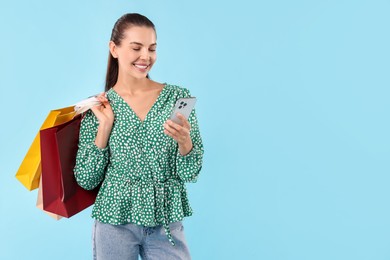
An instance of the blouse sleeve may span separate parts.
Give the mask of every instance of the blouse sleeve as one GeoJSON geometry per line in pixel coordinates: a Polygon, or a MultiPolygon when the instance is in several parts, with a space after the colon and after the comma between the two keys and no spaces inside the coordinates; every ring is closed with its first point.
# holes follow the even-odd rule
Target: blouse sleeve
{"type": "Polygon", "coordinates": [[[87,110],[85,117],[81,121],[79,141],[78,148],[74,170],[75,177],[78,184],[83,188],[87,190],[92,190],[100,184],[104,177],[106,167],[108,163],[108,146],[102,149],[96,146],[95,141],[96,136],[98,127],[98,121],[97,119],[91,110],[87,110]]]}
{"type": "MultiPolygon", "coordinates": [[[[191,126],[190,136],[192,141],[193,147],[191,151],[185,155],[181,155],[178,148],[177,150],[176,159],[176,166],[177,172],[180,178],[184,182],[196,182],[199,174],[202,168],[202,163],[203,159],[204,149],[201,136],[200,134],[198,122],[195,107],[190,115],[188,120],[191,126]]],[[[188,89],[185,89],[185,97],[191,97],[190,93],[188,89]]]]}

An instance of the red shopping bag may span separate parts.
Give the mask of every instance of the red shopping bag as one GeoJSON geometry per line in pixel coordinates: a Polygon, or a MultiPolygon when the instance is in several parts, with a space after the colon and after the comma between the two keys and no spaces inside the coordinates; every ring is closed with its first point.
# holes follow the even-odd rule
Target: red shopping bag
{"type": "Polygon", "coordinates": [[[70,121],[50,128],[44,129],[40,131],[42,177],[43,207],[44,210],[68,218],[76,214],[94,204],[99,187],[91,191],[85,190],[78,185],[75,179],[73,169],[75,165],[76,156],[78,148],[79,133],[81,120],[81,116],[79,114],[70,121]]]}
{"type": "Polygon", "coordinates": [[[56,214],[43,210],[43,206],[42,191],[42,178],[40,178],[40,180],[38,190],[38,195],[36,204],[37,208],[41,209],[42,211],[48,215],[56,220],[59,220],[63,217],[56,214]]]}

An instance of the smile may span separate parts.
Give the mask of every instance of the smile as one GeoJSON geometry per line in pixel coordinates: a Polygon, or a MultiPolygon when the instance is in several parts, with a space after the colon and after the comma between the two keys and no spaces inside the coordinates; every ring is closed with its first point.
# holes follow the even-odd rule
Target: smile
{"type": "Polygon", "coordinates": [[[150,65],[145,65],[133,64],[136,68],[144,70],[148,68],[149,66],[150,65]]]}

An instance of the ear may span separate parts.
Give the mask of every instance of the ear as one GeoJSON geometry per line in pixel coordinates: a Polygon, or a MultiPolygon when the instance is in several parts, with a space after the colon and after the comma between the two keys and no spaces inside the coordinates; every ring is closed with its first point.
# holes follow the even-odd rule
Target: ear
{"type": "Polygon", "coordinates": [[[118,58],[118,56],[116,52],[116,46],[114,42],[113,41],[109,41],[109,50],[111,54],[114,58],[118,58]]]}

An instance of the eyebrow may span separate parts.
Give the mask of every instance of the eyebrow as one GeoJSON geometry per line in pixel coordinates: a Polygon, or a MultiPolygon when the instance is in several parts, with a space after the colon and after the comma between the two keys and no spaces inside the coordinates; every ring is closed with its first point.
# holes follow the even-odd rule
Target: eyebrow
{"type": "MultiPolygon", "coordinates": [[[[130,44],[136,44],[142,46],[143,46],[143,44],[138,42],[130,42],[130,44]]],[[[154,43],[149,46],[151,47],[152,46],[156,46],[157,44],[158,43],[154,43]]]]}

